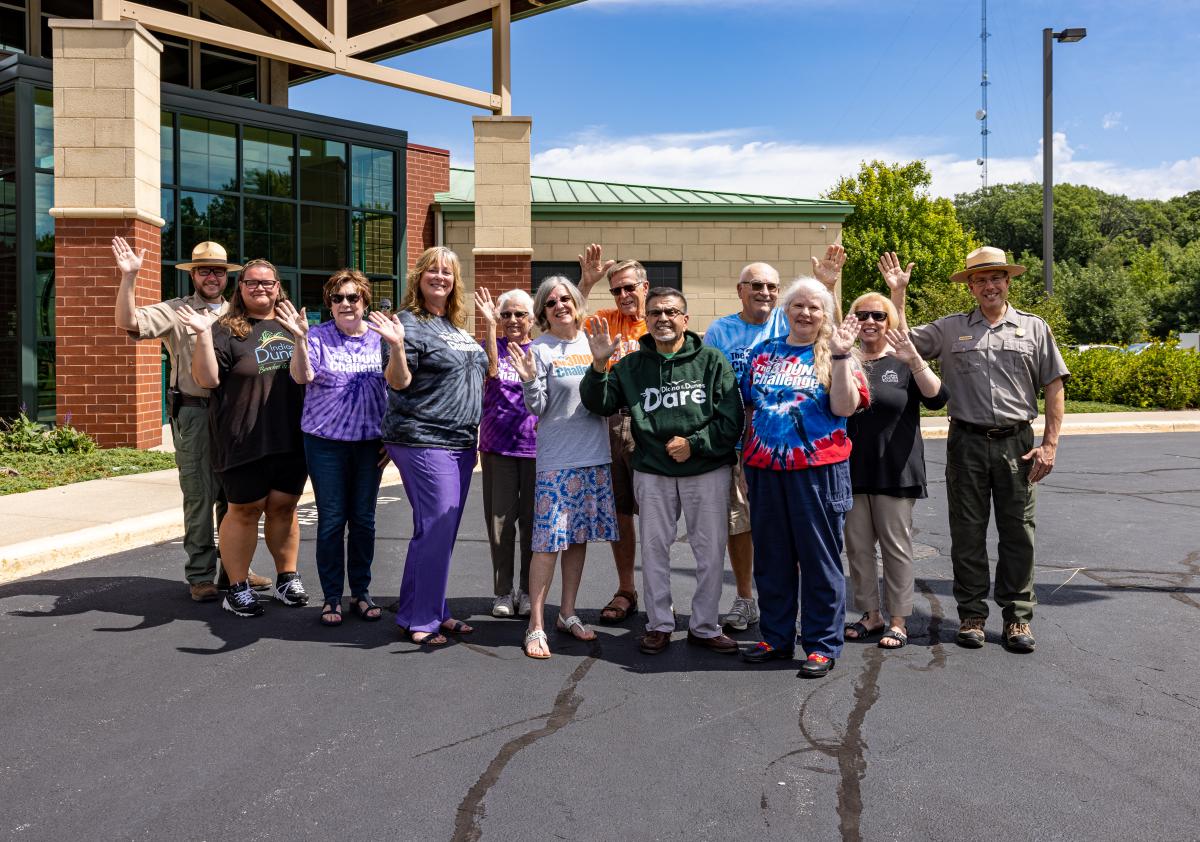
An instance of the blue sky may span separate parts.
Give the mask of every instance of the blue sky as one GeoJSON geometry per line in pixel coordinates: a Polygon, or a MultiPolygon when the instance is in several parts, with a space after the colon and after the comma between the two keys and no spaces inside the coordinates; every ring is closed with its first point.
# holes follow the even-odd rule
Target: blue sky
{"type": "MultiPolygon", "coordinates": [[[[866,159],[927,160],[934,175],[934,192],[945,196],[979,187],[980,4],[975,0],[591,0],[513,24],[513,113],[533,116],[534,174],[814,197],[866,159]]],[[[1200,188],[1200,3],[1189,0],[1089,0],[989,0],[989,182],[1041,181],[1041,28],[1087,27],[1086,40],[1054,46],[1056,180],[1087,184],[1127,195],[1164,198],[1200,188]]],[[[449,148],[455,165],[470,165],[472,108],[353,80],[331,78],[292,89],[291,107],[406,129],[414,142],[449,148]]],[[[484,89],[490,88],[490,37],[480,33],[388,61],[395,67],[484,89]]]]}

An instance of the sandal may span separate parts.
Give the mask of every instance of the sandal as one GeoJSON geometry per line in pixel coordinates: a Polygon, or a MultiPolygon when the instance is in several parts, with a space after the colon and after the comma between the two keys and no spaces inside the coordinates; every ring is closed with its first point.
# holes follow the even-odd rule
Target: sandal
{"type": "Polygon", "coordinates": [[[381,618],[382,608],[375,603],[366,592],[358,596],[352,597],[351,606],[351,610],[364,621],[372,622],[377,621],[381,618]]]}
{"type": "Polygon", "coordinates": [[[326,601],[323,606],[321,613],[318,619],[321,624],[326,626],[333,627],[339,626],[343,620],[340,602],[326,601]]]}
{"type": "Polygon", "coordinates": [[[558,632],[569,634],[579,640],[586,642],[594,640],[596,636],[580,619],[577,615],[572,615],[564,619],[560,614],[556,620],[556,628],[558,632]]]}
{"type": "Polygon", "coordinates": [[[528,632],[524,639],[523,651],[527,657],[540,660],[552,657],[548,651],[544,654],[540,653],[534,653],[530,651],[530,644],[536,641],[540,641],[548,646],[548,641],[546,633],[539,629],[528,632]]]}
{"type": "Polygon", "coordinates": [[[881,624],[878,628],[872,629],[867,628],[864,622],[870,615],[865,612],[859,620],[851,624],[846,624],[844,628],[844,636],[846,640],[851,640],[860,641],[867,640],[884,631],[885,625],[881,624]],[[855,636],[851,637],[845,632],[854,632],[855,636]]]}
{"type": "Polygon", "coordinates": [[[446,645],[449,642],[445,636],[437,632],[410,632],[410,638],[412,642],[420,646],[426,646],[437,647],[446,645]],[[418,640],[417,634],[423,634],[424,636],[418,640]]]}
{"type": "Polygon", "coordinates": [[[622,622],[637,610],[638,598],[636,591],[618,590],[607,605],[601,610],[599,619],[601,623],[608,625],[614,625],[622,622]],[[628,607],[623,607],[617,604],[617,599],[621,599],[628,603],[628,607]]]}
{"type": "Polygon", "coordinates": [[[441,630],[447,634],[458,635],[468,635],[474,632],[474,628],[460,620],[451,618],[441,623],[441,630]]]}
{"type": "Polygon", "coordinates": [[[889,649],[898,649],[904,647],[907,643],[908,638],[905,632],[893,627],[888,629],[876,646],[880,648],[889,649]],[[888,640],[896,642],[893,644],[884,644],[888,640]]]}

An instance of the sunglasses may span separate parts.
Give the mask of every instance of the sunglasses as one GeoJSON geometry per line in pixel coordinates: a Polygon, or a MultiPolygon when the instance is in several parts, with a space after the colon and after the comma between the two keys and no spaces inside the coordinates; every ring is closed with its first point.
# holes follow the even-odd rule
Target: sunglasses
{"type": "Polygon", "coordinates": [[[517,320],[525,318],[530,314],[524,311],[512,311],[510,312],[502,312],[499,314],[499,318],[505,320],[517,320]]]}
{"type": "Polygon", "coordinates": [[[193,271],[200,277],[206,277],[210,276],[219,277],[225,277],[227,273],[226,268],[198,268],[193,271]]]}
{"type": "Polygon", "coordinates": [[[615,298],[625,294],[632,294],[642,285],[639,283],[635,283],[610,288],[610,292],[615,298]]]}
{"type": "Polygon", "coordinates": [[[779,283],[755,281],[741,281],[740,284],[749,286],[756,292],[766,291],[774,293],[778,291],[780,287],[779,283]]]}
{"type": "Polygon", "coordinates": [[[343,294],[335,293],[330,295],[331,302],[338,305],[344,301],[353,304],[358,303],[361,299],[361,295],[358,293],[343,294]]]}
{"type": "Polygon", "coordinates": [[[660,309],[656,308],[647,310],[646,315],[651,318],[656,319],[664,316],[669,319],[673,319],[684,314],[684,311],[676,308],[666,308],[660,309]]]}
{"type": "Polygon", "coordinates": [[[546,299],[545,303],[545,307],[548,308],[556,306],[560,303],[574,303],[569,295],[556,298],[552,297],[546,299]]]}
{"type": "Polygon", "coordinates": [[[276,287],[279,281],[271,280],[242,280],[241,284],[246,287],[251,289],[255,288],[272,289],[276,287]]]}
{"type": "Polygon", "coordinates": [[[854,315],[860,322],[864,322],[870,319],[879,322],[884,322],[887,318],[886,312],[880,311],[855,311],[854,315]]]}

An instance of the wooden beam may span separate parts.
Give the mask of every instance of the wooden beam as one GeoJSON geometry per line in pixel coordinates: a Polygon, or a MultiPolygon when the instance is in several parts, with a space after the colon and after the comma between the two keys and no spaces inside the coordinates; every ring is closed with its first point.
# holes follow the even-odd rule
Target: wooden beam
{"type": "Polygon", "coordinates": [[[315,46],[333,51],[339,46],[333,34],[293,0],[262,0],[263,4],[270,8],[291,25],[298,33],[315,46]]]}
{"type": "Polygon", "coordinates": [[[347,7],[346,0],[327,0],[326,25],[333,35],[336,41],[344,43],[348,34],[347,13],[347,7]]]}
{"type": "Polygon", "coordinates": [[[379,83],[495,112],[501,105],[500,97],[491,93],[332,53],[328,51],[293,43],[134,3],[122,2],[121,18],[136,21],[150,29],[217,46],[224,47],[328,72],[379,83]]]}
{"type": "Polygon", "coordinates": [[[494,7],[500,0],[464,0],[450,6],[400,21],[378,29],[355,36],[347,41],[345,51],[347,55],[356,55],[419,34],[435,27],[458,20],[494,7]]]}
{"type": "Polygon", "coordinates": [[[500,108],[494,112],[502,116],[511,115],[511,9],[510,0],[500,0],[497,6],[493,7],[492,14],[493,93],[500,97],[500,108]]]}

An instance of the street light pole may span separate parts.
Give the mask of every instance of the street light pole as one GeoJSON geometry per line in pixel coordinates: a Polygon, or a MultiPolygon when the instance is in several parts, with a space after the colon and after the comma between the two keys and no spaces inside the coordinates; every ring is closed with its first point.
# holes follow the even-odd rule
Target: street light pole
{"type": "Polygon", "coordinates": [[[1052,53],[1054,40],[1065,42],[1076,42],[1086,37],[1086,28],[1068,28],[1056,33],[1050,28],[1044,28],[1043,33],[1043,218],[1043,272],[1045,293],[1049,296],[1053,294],[1053,271],[1054,249],[1053,222],[1053,178],[1052,97],[1053,92],[1052,69],[1052,53]]]}

